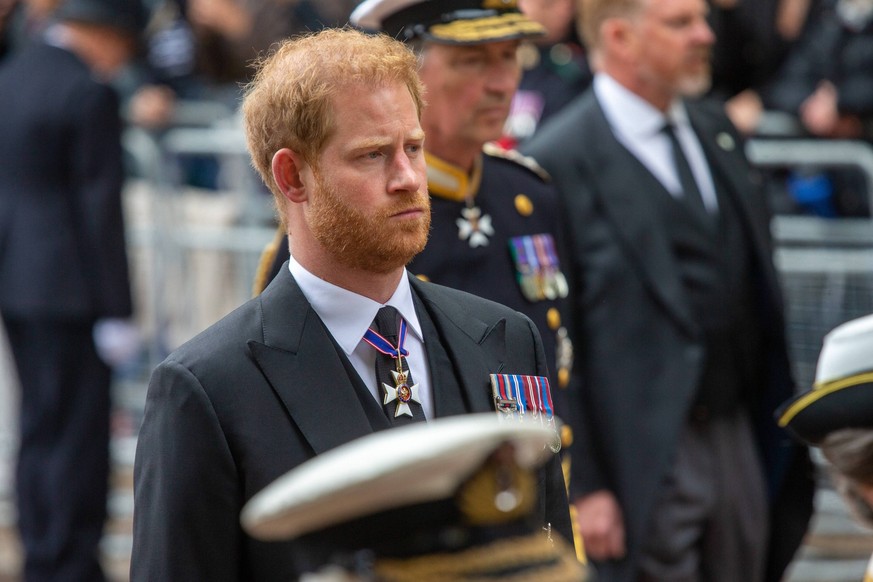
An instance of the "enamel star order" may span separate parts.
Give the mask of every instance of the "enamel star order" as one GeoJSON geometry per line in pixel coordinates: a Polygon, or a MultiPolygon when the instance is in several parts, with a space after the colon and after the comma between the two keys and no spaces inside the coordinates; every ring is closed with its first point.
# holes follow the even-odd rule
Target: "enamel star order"
{"type": "Polygon", "coordinates": [[[419,397],[419,391],[417,383],[411,386],[407,383],[408,373],[403,371],[403,357],[408,356],[409,352],[404,347],[407,330],[406,321],[401,318],[398,334],[399,339],[396,348],[387,339],[372,329],[368,329],[362,338],[379,352],[396,360],[397,371],[391,371],[395,387],[386,383],[382,383],[384,393],[383,406],[397,400],[394,416],[395,418],[403,415],[414,416],[408,403],[411,401],[421,404],[419,397]]]}
{"type": "Polygon", "coordinates": [[[384,397],[383,404],[388,404],[396,400],[397,402],[394,415],[396,418],[403,415],[414,416],[408,403],[412,401],[420,404],[419,395],[419,389],[417,384],[410,386],[406,381],[407,374],[392,370],[391,373],[395,383],[393,387],[386,383],[382,384],[384,392],[384,397]]]}
{"type": "Polygon", "coordinates": [[[490,215],[483,215],[481,211],[478,207],[473,206],[461,209],[462,218],[456,219],[456,224],[459,229],[459,238],[462,240],[468,240],[470,247],[475,248],[481,246],[487,246],[489,242],[488,236],[493,236],[494,232],[490,215]]]}

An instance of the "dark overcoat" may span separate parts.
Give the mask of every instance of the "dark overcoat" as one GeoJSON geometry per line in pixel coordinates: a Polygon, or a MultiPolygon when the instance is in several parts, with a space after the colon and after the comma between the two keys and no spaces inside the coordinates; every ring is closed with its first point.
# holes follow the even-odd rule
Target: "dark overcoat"
{"type": "MultiPolygon", "coordinates": [[[[605,580],[631,580],[659,488],[675,457],[679,437],[687,421],[704,363],[703,331],[692,311],[654,197],[663,186],[615,137],[591,89],[548,122],[524,149],[550,173],[562,196],[571,295],[571,337],[576,348],[577,401],[570,416],[574,429],[571,499],[603,488],[613,492],[621,505],[625,521],[628,554],[624,560],[598,565],[605,580]]],[[[763,327],[767,379],[751,388],[750,413],[757,425],[761,459],[766,468],[773,519],[768,580],[777,580],[800,542],[810,515],[813,484],[808,454],[775,426],[772,411],[793,392],[784,329],[782,298],[772,257],[768,207],[760,185],[744,154],[742,140],[719,107],[688,102],[688,114],[711,168],[736,204],[744,231],[752,248],[757,309],[763,327]]]]}

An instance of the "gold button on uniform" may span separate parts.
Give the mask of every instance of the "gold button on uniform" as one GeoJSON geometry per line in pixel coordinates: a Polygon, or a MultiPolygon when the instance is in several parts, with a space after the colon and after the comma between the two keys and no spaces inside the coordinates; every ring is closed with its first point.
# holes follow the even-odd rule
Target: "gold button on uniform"
{"type": "Polygon", "coordinates": [[[569,383],[570,379],[570,371],[566,368],[561,368],[558,372],[558,382],[559,388],[566,388],[569,383]]]}
{"type": "Polygon", "coordinates": [[[573,442],[573,433],[572,428],[568,425],[564,424],[561,428],[561,441],[563,447],[569,447],[573,442]]]}
{"type": "Polygon", "coordinates": [[[561,325],[561,317],[560,313],[558,309],[553,307],[548,310],[547,315],[547,321],[550,328],[551,329],[556,331],[561,325]]]}
{"type": "Polygon", "coordinates": [[[534,207],[533,203],[530,198],[523,194],[517,194],[514,200],[515,207],[519,214],[526,217],[531,215],[533,213],[534,207]]]}

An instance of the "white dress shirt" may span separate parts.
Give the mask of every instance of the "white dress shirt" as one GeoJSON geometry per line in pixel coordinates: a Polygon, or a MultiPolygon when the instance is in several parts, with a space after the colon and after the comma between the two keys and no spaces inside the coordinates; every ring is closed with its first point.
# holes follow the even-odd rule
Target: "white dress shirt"
{"type": "Polygon", "coordinates": [[[389,300],[384,305],[353,292],[339,287],[315,276],[298,263],[292,255],[289,261],[289,268],[304,295],[323,322],[334,339],[348,357],[351,363],[375,399],[382,405],[382,394],[375,377],[376,350],[363,340],[363,336],[372,323],[379,309],[386,305],[394,306],[409,326],[404,347],[410,352],[407,361],[414,383],[418,385],[423,411],[427,419],[433,418],[433,400],[430,385],[430,373],[425,351],[423,334],[414,306],[410,284],[405,270],[397,288],[389,300]]]}
{"type": "Polygon", "coordinates": [[[598,72],[594,77],[593,90],[615,136],[661,183],[676,199],[682,196],[681,183],[673,160],[670,140],[663,130],[668,121],[673,124],[684,154],[688,161],[707,211],[711,213],[717,212],[718,206],[713,179],[701,145],[690,124],[686,110],[681,100],[677,99],[672,103],[667,116],[642,98],[624,87],[607,74],[598,72]]]}

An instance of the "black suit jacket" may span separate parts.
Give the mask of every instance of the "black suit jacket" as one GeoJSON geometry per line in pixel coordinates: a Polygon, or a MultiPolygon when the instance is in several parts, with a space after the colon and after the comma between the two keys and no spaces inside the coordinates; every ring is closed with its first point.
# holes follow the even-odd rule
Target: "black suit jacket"
{"type": "Polygon", "coordinates": [[[132,313],[122,213],[121,194],[124,178],[118,97],[110,87],[97,81],[85,64],[69,51],[35,41],[5,61],[0,69],[0,146],[0,312],[16,318],[94,319],[100,317],[124,317],[132,313]]]}
{"type": "MultiPolygon", "coordinates": [[[[328,332],[285,266],[262,293],[174,352],[153,372],[135,462],[134,543],[131,570],[133,580],[260,580],[292,581],[301,571],[317,566],[325,557],[297,542],[263,543],[244,535],[239,524],[239,512],[246,501],[282,474],[320,453],[374,431],[328,332]]],[[[442,341],[461,386],[469,413],[493,410],[488,374],[497,372],[545,375],[546,365],[540,336],[529,319],[498,304],[410,277],[413,288],[440,336],[426,341],[442,341]]],[[[543,474],[542,519],[570,540],[569,519],[562,476],[556,457],[543,474]]]]}
{"type": "MultiPolygon", "coordinates": [[[[625,560],[609,564],[610,580],[631,580],[654,499],[672,460],[702,372],[704,354],[703,331],[693,315],[654,198],[663,187],[640,161],[616,140],[592,89],[550,120],[525,148],[551,174],[562,195],[570,261],[567,269],[573,292],[571,336],[577,349],[578,396],[571,419],[574,426],[572,498],[603,488],[613,491],[622,505],[629,553],[625,560]]],[[[774,516],[770,579],[777,580],[802,538],[811,510],[812,483],[808,455],[775,426],[771,416],[781,397],[787,398],[793,391],[786,346],[781,295],[772,259],[768,207],[759,182],[744,155],[742,140],[719,107],[687,103],[688,114],[711,168],[736,204],[745,233],[754,251],[752,276],[758,297],[757,312],[763,321],[768,377],[752,394],[751,415],[759,424],[759,441],[769,484],[774,516]],[[781,501],[790,500],[791,509],[785,510],[781,501]]]]}

